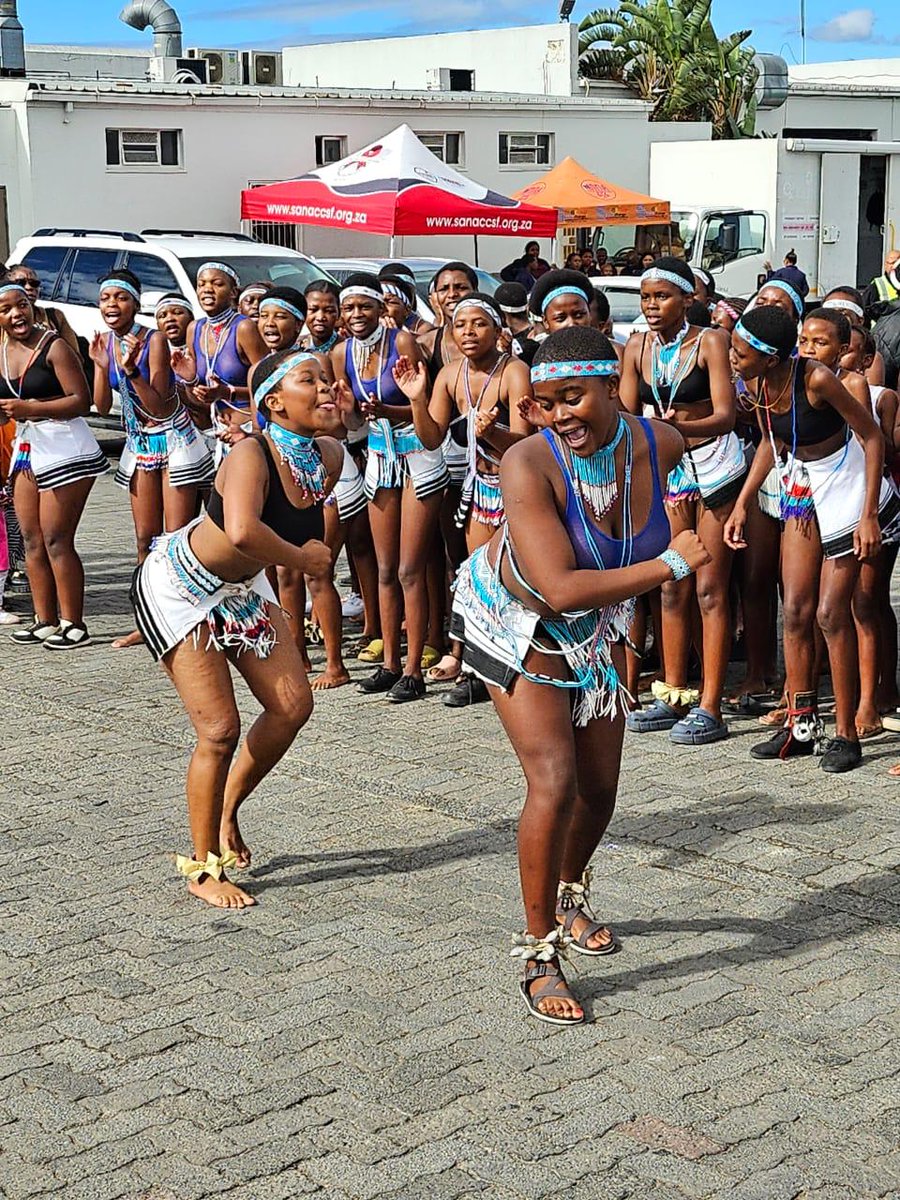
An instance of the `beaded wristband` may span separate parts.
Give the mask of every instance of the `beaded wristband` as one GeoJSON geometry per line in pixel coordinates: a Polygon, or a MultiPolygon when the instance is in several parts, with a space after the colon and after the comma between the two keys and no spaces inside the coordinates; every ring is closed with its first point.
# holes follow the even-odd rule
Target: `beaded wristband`
{"type": "Polygon", "coordinates": [[[656,557],[671,569],[673,576],[673,581],[678,582],[688,577],[693,573],[691,568],[687,561],[680,553],[671,548],[656,557]]]}

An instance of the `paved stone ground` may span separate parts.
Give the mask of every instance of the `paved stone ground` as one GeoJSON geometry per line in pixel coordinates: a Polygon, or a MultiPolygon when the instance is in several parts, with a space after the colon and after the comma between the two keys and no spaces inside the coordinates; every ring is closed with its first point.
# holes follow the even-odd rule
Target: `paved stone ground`
{"type": "Polygon", "coordinates": [[[528,1021],[515,993],[516,968],[505,955],[510,932],[520,927],[513,833],[522,791],[518,769],[489,706],[450,714],[434,695],[400,710],[347,689],[320,697],[310,727],[246,811],[256,863],[249,882],[261,905],[241,915],[217,915],[186,897],[166,854],[187,849],[181,786],[191,735],[176,698],[145,652],[113,653],[108,641],[126,629],[132,538],[124,497],[106,479],[94,490],[82,536],[95,647],[67,657],[0,644],[0,707],[5,731],[2,780],[4,981],[0,1033],[0,1193],[9,1199],[274,1200],[304,1196],[448,1200],[463,1198],[816,1200],[900,1196],[900,1095],[896,1081],[898,785],[884,771],[900,751],[887,737],[868,748],[863,769],[831,779],[806,762],[764,768],[746,757],[756,725],[737,721],[728,746],[677,752],[663,738],[628,739],[620,808],[595,867],[603,907],[625,942],[622,954],[586,964],[574,981],[593,1023],[559,1032],[528,1021]]]}

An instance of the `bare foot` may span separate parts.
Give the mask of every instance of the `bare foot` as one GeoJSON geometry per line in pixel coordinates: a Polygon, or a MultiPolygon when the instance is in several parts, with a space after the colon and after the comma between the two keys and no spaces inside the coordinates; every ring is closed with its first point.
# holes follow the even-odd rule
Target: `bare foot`
{"type": "Polygon", "coordinates": [[[327,669],[322,673],[309,682],[312,691],[338,688],[351,682],[350,677],[346,670],[338,671],[334,671],[327,669]]]}
{"type": "Polygon", "coordinates": [[[143,644],[144,640],[142,634],[137,630],[123,637],[115,639],[112,643],[112,648],[117,649],[130,648],[137,645],[143,644]]]}
{"type": "Polygon", "coordinates": [[[220,908],[237,909],[255,905],[256,901],[251,895],[227,880],[224,875],[217,881],[211,875],[206,875],[201,882],[190,881],[187,886],[190,893],[211,906],[220,908]]]}
{"type": "Polygon", "coordinates": [[[251,864],[252,852],[243,840],[239,828],[236,814],[229,818],[224,815],[221,821],[219,839],[221,854],[229,851],[233,852],[237,859],[235,867],[239,869],[248,869],[251,864]]]}

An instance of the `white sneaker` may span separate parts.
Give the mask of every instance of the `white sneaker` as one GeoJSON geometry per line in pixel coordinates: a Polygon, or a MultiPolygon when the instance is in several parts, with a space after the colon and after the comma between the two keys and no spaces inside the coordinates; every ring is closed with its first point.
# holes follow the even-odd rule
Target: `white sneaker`
{"type": "Polygon", "coordinates": [[[360,617],[364,614],[364,604],[362,599],[356,592],[352,592],[342,600],[342,617],[352,619],[360,617]]]}
{"type": "Polygon", "coordinates": [[[7,626],[21,623],[22,617],[19,615],[6,610],[0,606],[0,626],[7,626]]]}

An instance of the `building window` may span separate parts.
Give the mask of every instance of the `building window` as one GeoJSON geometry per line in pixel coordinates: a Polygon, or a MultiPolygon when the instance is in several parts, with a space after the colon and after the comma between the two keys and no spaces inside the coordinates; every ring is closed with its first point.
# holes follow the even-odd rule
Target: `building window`
{"type": "Polygon", "coordinates": [[[444,163],[454,166],[464,166],[463,147],[463,134],[459,132],[436,133],[432,132],[416,132],[416,136],[428,150],[444,163]]]}
{"type": "Polygon", "coordinates": [[[177,129],[158,130],[148,129],[106,129],[106,161],[108,167],[131,170],[169,168],[178,168],[182,167],[182,131],[177,129]]]}
{"type": "Polygon", "coordinates": [[[321,167],[338,162],[347,155],[347,138],[342,135],[317,135],[315,140],[316,166],[321,167]]]}
{"type": "Polygon", "coordinates": [[[549,166],[552,161],[552,133],[500,133],[499,138],[499,163],[503,166],[549,166]]]}

